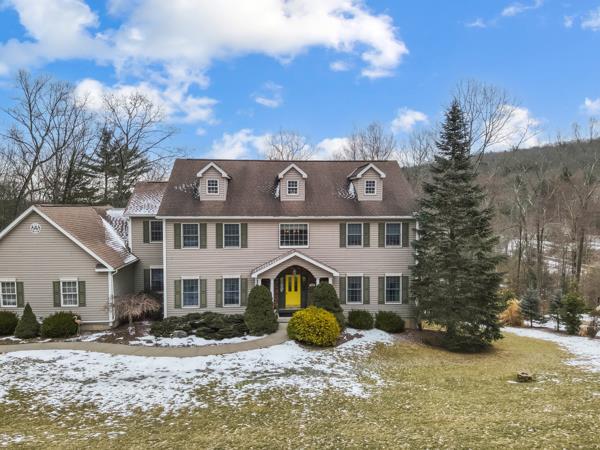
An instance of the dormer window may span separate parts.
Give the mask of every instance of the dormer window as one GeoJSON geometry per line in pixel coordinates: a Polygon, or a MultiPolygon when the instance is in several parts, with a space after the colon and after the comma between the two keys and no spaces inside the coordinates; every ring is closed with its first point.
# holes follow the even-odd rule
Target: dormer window
{"type": "Polygon", "coordinates": [[[365,194],[368,195],[376,195],[377,191],[376,184],[376,180],[366,180],[365,183],[365,194]]]}
{"type": "Polygon", "coordinates": [[[219,181],[216,179],[207,179],[207,193],[213,195],[218,195],[219,193],[219,181]]]}
{"type": "Polygon", "coordinates": [[[287,194],[290,195],[298,195],[298,181],[296,180],[288,180],[287,183],[287,194]]]}

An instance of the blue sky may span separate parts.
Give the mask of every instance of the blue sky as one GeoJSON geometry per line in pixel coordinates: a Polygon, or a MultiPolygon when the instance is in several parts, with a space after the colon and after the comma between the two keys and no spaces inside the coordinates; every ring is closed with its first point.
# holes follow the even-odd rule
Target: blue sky
{"type": "Polygon", "coordinates": [[[568,134],[572,122],[583,122],[600,112],[600,46],[600,0],[525,0],[518,2],[499,0],[434,0],[406,1],[302,0],[205,1],[121,0],[0,0],[0,106],[7,107],[12,98],[11,81],[19,67],[70,81],[93,100],[104,92],[142,90],[163,106],[169,121],[179,129],[171,144],[186,149],[191,156],[255,157],[264,146],[265,136],[280,129],[292,129],[306,135],[324,158],[341,145],[351,130],[377,120],[395,132],[400,142],[414,129],[436,123],[457,82],[469,77],[505,88],[520,101],[517,120],[533,122],[540,132],[529,144],[551,139],[558,132],[568,134]]]}

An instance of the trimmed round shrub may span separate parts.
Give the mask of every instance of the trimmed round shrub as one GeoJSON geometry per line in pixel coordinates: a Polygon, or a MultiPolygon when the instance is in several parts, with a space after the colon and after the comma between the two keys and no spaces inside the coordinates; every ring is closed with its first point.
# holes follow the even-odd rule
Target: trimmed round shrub
{"type": "Polygon", "coordinates": [[[0,311],[0,336],[4,336],[13,335],[15,331],[16,327],[18,323],[18,316],[14,312],[10,311],[0,311]]]}
{"type": "Polygon", "coordinates": [[[348,315],[348,327],[364,330],[368,330],[374,328],[374,319],[371,313],[367,311],[363,310],[351,310],[348,315]]]}
{"type": "Polygon", "coordinates": [[[331,313],[322,308],[311,306],[307,308],[294,313],[288,325],[288,336],[292,339],[302,343],[321,347],[334,346],[341,332],[341,329],[335,316],[331,313]]]}
{"type": "Polygon", "coordinates": [[[15,329],[15,337],[22,339],[29,339],[37,337],[39,334],[40,329],[40,325],[35,316],[28,302],[25,307],[22,315],[15,329]]]}
{"type": "Polygon", "coordinates": [[[396,313],[389,311],[380,311],[376,314],[375,323],[375,328],[385,331],[389,333],[397,333],[405,331],[405,323],[401,316],[396,313]]]}
{"type": "Polygon", "coordinates": [[[334,287],[328,283],[321,283],[316,286],[312,292],[312,304],[315,306],[326,310],[333,314],[338,322],[340,329],[345,329],[345,319],[342,308],[340,305],[339,299],[334,287]]]}
{"type": "Polygon", "coordinates": [[[41,336],[44,338],[65,338],[73,336],[77,334],[78,328],[77,324],[75,323],[76,315],[70,312],[61,312],[63,311],[52,314],[44,319],[41,326],[41,336]]]}
{"type": "Polygon", "coordinates": [[[264,286],[260,285],[252,288],[249,294],[247,307],[244,316],[245,323],[251,335],[257,336],[274,333],[278,328],[278,323],[273,306],[273,301],[270,290],[264,286]]]}

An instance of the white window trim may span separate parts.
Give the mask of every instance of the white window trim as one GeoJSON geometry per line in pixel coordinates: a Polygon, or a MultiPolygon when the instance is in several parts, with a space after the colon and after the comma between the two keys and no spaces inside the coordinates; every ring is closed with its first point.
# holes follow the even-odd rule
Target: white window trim
{"type": "Polygon", "coordinates": [[[287,180],[286,187],[286,191],[288,196],[298,196],[299,194],[299,190],[300,188],[298,180],[287,180]],[[290,193],[290,183],[295,183],[295,188],[296,192],[294,193],[290,193]]]}
{"type": "Polygon", "coordinates": [[[181,305],[182,309],[188,309],[199,308],[200,306],[200,277],[198,276],[181,276],[182,283],[181,284],[181,305]],[[183,280],[198,280],[198,300],[197,305],[184,305],[184,285],[183,280]]]}
{"type": "Polygon", "coordinates": [[[310,225],[311,224],[307,223],[281,222],[283,223],[279,223],[278,232],[278,238],[277,236],[279,247],[280,249],[291,248],[309,248],[310,246],[310,225]],[[289,246],[281,245],[281,226],[283,225],[306,225],[307,227],[307,245],[297,246],[289,246]]]}
{"type": "Polygon", "coordinates": [[[59,280],[60,284],[60,291],[61,307],[64,308],[68,308],[79,307],[79,282],[78,278],[62,278],[59,280]],[[77,304],[75,305],[65,305],[64,303],[64,299],[63,294],[64,296],[63,287],[63,282],[75,282],[76,284],[76,292],[77,304]]]}
{"type": "Polygon", "coordinates": [[[387,273],[385,274],[384,285],[384,303],[386,304],[395,305],[399,305],[403,304],[402,291],[403,286],[402,285],[402,273],[387,273]],[[399,291],[399,297],[400,301],[398,302],[388,302],[387,299],[387,278],[389,277],[399,277],[400,284],[399,291]]]}
{"type": "Polygon", "coordinates": [[[401,221],[399,222],[385,222],[384,225],[384,248],[402,248],[402,238],[403,238],[402,234],[402,230],[403,226],[402,227],[403,222],[401,221]],[[388,245],[387,242],[387,225],[390,224],[399,224],[400,228],[400,232],[399,234],[400,240],[400,244],[398,245],[388,245]]]}
{"type": "Polygon", "coordinates": [[[152,239],[152,223],[155,222],[160,224],[162,231],[163,225],[162,221],[158,220],[150,220],[149,223],[149,242],[152,243],[162,243],[164,239],[164,229],[162,234],[162,238],[160,241],[152,239]]]}
{"type": "Polygon", "coordinates": [[[200,231],[200,224],[195,222],[184,222],[186,223],[181,223],[181,249],[184,250],[190,250],[199,249],[200,247],[200,238],[201,240],[200,231]],[[184,225],[195,225],[197,230],[197,235],[198,239],[197,240],[198,244],[195,246],[185,246],[184,233],[184,225]]]}
{"type": "Polygon", "coordinates": [[[15,289],[16,299],[15,305],[6,305],[4,304],[4,300],[1,289],[1,285],[0,288],[0,307],[5,308],[17,308],[18,306],[18,294],[16,278],[10,278],[6,279],[0,279],[0,283],[12,283],[15,285],[15,289]]]}
{"type": "Polygon", "coordinates": [[[164,267],[160,265],[149,266],[150,272],[150,287],[152,290],[152,280],[153,282],[152,275],[152,270],[157,269],[162,269],[163,271],[163,291],[159,291],[159,292],[163,292],[164,290],[164,267]]]}
{"type": "Polygon", "coordinates": [[[364,226],[362,222],[348,222],[350,223],[346,223],[346,247],[355,248],[362,248],[364,245],[364,226]],[[361,237],[361,244],[359,245],[350,245],[348,241],[349,240],[349,236],[348,229],[349,225],[360,225],[361,231],[360,233],[361,237]]]}
{"type": "Polygon", "coordinates": [[[365,180],[365,195],[368,195],[373,196],[377,195],[377,180],[365,180]],[[374,192],[372,193],[367,192],[367,183],[369,182],[373,182],[374,184],[374,192]]]}
{"type": "Polygon", "coordinates": [[[220,193],[220,184],[218,179],[214,178],[208,178],[206,181],[206,194],[209,195],[219,195],[220,193]],[[209,182],[212,181],[216,181],[217,183],[217,192],[210,192],[209,189],[209,182]]]}
{"type": "Polygon", "coordinates": [[[223,243],[223,249],[240,249],[241,247],[242,242],[241,229],[241,223],[234,223],[228,222],[230,223],[223,223],[222,227],[223,243]],[[238,227],[238,238],[239,236],[238,242],[239,242],[238,246],[226,246],[225,243],[225,225],[237,225],[238,227]]]}
{"type": "Polygon", "coordinates": [[[223,297],[222,302],[222,306],[225,308],[231,308],[240,307],[241,305],[241,275],[237,274],[239,275],[223,275],[222,280],[223,278],[223,286],[222,293],[223,297]],[[237,279],[238,281],[238,300],[237,304],[227,305],[225,303],[225,279],[237,279]]]}
{"type": "Polygon", "coordinates": [[[349,304],[353,305],[364,304],[364,287],[364,283],[363,274],[361,273],[350,273],[346,274],[346,303],[349,304]],[[349,285],[348,278],[350,278],[351,277],[358,277],[361,279],[360,294],[360,302],[353,302],[349,301],[349,285]]]}

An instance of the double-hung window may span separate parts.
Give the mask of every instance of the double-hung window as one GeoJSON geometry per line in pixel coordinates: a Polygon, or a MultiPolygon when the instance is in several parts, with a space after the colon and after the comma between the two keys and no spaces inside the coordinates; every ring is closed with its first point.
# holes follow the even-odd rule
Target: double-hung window
{"type": "Polygon", "coordinates": [[[401,246],[401,223],[386,223],[385,228],[385,245],[391,247],[401,246]]]}
{"type": "Polygon", "coordinates": [[[392,275],[390,276],[386,275],[385,280],[385,303],[401,303],[401,275],[392,275]]]}
{"type": "Polygon", "coordinates": [[[223,302],[224,306],[240,306],[240,278],[223,278],[223,302]]]}
{"type": "Polygon", "coordinates": [[[208,194],[217,195],[219,194],[219,181],[216,179],[208,179],[207,182],[207,192],[208,194]]]}
{"type": "Polygon", "coordinates": [[[162,293],[163,291],[163,268],[150,268],[150,279],[151,289],[153,292],[162,293]]]}
{"type": "Polygon", "coordinates": [[[240,224],[223,224],[223,244],[224,248],[240,248],[240,224]]]}
{"type": "Polygon", "coordinates": [[[287,195],[298,195],[298,181],[296,180],[288,180],[287,183],[287,195]]]}
{"type": "Polygon", "coordinates": [[[365,183],[365,194],[368,195],[376,195],[376,181],[374,180],[366,180],[365,183]]]}
{"type": "Polygon", "coordinates": [[[182,297],[183,301],[182,306],[185,307],[199,307],[199,282],[198,278],[183,278],[182,281],[182,297]]]}
{"type": "Polygon", "coordinates": [[[362,246],[363,230],[363,223],[348,223],[347,226],[347,247],[358,247],[362,246]]]}
{"type": "Polygon", "coordinates": [[[0,284],[0,306],[5,307],[17,307],[17,289],[15,281],[2,281],[0,284]]]}
{"type": "Polygon", "coordinates": [[[162,242],[163,240],[163,225],[161,221],[150,221],[150,242],[162,242]]]}
{"type": "Polygon", "coordinates": [[[284,248],[305,247],[309,247],[309,235],[308,224],[280,224],[280,247],[284,248]]]}
{"type": "Polygon", "coordinates": [[[183,223],[182,226],[182,248],[199,248],[199,225],[196,223],[183,223]]]}
{"type": "Polygon", "coordinates": [[[347,276],[347,303],[361,304],[363,302],[362,297],[362,276],[347,276]]]}
{"type": "Polygon", "coordinates": [[[61,307],[75,307],[79,305],[78,298],[78,280],[60,280],[61,290],[61,307]]]}

